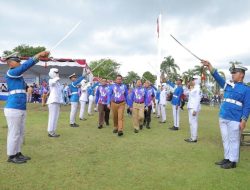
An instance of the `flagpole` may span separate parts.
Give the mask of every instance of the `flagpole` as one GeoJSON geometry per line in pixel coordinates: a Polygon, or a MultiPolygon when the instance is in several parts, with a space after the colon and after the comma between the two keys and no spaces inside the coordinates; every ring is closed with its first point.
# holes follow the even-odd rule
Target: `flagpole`
{"type": "Polygon", "coordinates": [[[161,25],[162,21],[162,16],[160,13],[157,20],[157,35],[158,39],[157,44],[158,48],[157,46],[158,51],[157,60],[157,70],[160,71],[156,73],[157,76],[156,85],[159,85],[160,83],[160,78],[161,74],[160,70],[162,53],[162,41],[161,43],[162,39],[161,41],[162,37],[162,23],[161,25]]]}

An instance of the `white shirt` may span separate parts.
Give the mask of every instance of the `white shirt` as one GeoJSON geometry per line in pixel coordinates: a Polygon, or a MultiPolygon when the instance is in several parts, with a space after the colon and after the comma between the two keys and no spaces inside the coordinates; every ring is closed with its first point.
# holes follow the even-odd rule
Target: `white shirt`
{"type": "Polygon", "coordinates": [[[187,90],[186,90],[185,94],[188,95],[189,95],[187,107],[189,109],[195,109],[193,110],[197,112],[200,111],[200,107],[201,93],[200,87],[199,85],[195,85],[193,89],[187,90]]]}
{"type": "Polygon", "coordinates": [[[159,104],[162,105],[166,105],[167,101],[167,96],[168,92],[166,90],[162,90],[160,93],[160,97],[159,104]]]}
{"type": "Polygon", "coordinates": [[[81,89],[81,95],[79,99],[79,101],[82,101],[87,102],[88,100],[88,95],[87,90],[88,86],[86,85],[83,86],[82,84],[81,89]]]}
{"type": "Polygon", "coordinates": [[[49,97],[47,101],[47,104],[56,103],[61,103],[59,104],[63,103],[63,101],[62,96],[63,98],[62,91],[62,87],[60,83],[58,82],[59,78],[57,77],[53,79],[49,79],[49,84],[50,92],[49,97]]]}

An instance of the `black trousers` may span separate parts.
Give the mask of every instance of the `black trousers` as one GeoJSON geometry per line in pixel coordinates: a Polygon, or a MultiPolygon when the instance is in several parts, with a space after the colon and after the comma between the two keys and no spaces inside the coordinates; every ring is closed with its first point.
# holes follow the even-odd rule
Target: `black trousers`
{"type": "Polygon", "coordinates": [[[145,123],[149,124],[151,121],[151,117],[152,105],[150,105],[149,107],[148,105],[148,110],[145,110],[144,113],[144,123],[147,124],[145,123]]]}
{"type": "Polygon", "coordinates": [[[109,119],[110,113],[110,109],[108,109],[107,105],[104,106],[105,118],[105,123],[109,125],[109,119]]]}
{"type": "Polygon", "coordinates": [[[110,109],[108,109],[107,105],[103,104],[100,104],[99,102],[98,106],[99,116],[99,125],[103,125],[104,122],[104,120],[106,124],[109,125],[109,121],[110,109]]]}

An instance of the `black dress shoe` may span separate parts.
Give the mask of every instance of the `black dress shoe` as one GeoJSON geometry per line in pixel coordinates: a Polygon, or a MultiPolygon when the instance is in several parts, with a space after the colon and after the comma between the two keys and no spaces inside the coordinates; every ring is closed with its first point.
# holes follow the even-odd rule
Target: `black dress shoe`
{"type": "Polygon", "coordinates": [[[123,131],[118,131],[118,136],[123,136],[123,131]]]}
{"type": "Polygon", "coordinates": [[[194,140],[190,138],[188,139],[183,139],[187,142],[192,143],[197,143],[197,140],[194,140]]]}
{"type": "Polygon", "coordinates": [[[221,164],[221,168],[225,169],[229,169],[236,168],[236,162],[234,162],[228,161],[228,162],[222,165],[221,164]]]}
{"type": "Polygon", "coordinates": [[[138,129],[134,129],[134,133],[139,133],[139,130],[138,129]]]}
{"type": "Polygon", "coordinates": [[[174,126],[168,129],[173,130],[179,130],[179,128],[178,127],[174,127],[174,126]]]}
{"type": "Polygon", "coordinates": [[[143,125],[141,125],[139,127],[141,131],[143,129],[143,125]]]}
{"type": "Polygon", "coordinates": [[[217,165],[222,165],[230,161],[228,160],[230,159],[224,159],[222,160],[214,163],[217,165]]]}
{"type": "Polygon", "coordinates": [[[102,129],[103,127],[104,126],[100,125],[99,124],[98,129],[102,129]]]}
{"type": "Polygon", "coordinates": [[[114,129],[113,132],[113,133],[117,133],[118,131],[118,129],[114,129]]]}
{"type": "Polygon", "coordinates": [[[9,162],[17,164],[22,164],[28,162],[26,160],[22,159],[19,158],[15,156],[14,158],[10,158],[10,156],[7,161],[8,162],[9,162]]]}
{"type": "Polygon", "coordinates": [[[166,123],[166,121],[159,121],[160,124],[166,123]]]}
{"type": "Polygon", "coordinates": [[[27,156],[25,156],[20,152],[16,154],[16,157],[19,159],[26,160],[24,161],[31,160],[31,157],[27,156]]]}
{"type": "Polygon", "coordinates": [[[51,134],[49,132],[48,137],[55,137],[55,138],[60,136],[60,135],[55,133],[51,134]]]}

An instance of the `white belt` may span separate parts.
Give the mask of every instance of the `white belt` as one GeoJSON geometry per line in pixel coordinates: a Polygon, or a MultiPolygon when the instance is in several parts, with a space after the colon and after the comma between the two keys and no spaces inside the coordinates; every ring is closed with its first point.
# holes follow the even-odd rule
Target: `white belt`
{"type": "Polygon", "coordinates": [[[73,92],[70,94],[78,94],[78,92],[73,92]]]}
{"type": "Polygon", "coordinates": [[[235,100],[228,98],[224,98],[223,101],[226,102],[232,103],[238,105],[238,106],[242,106],[242,103],[236,100],[235,100]]]}
{"type": "Polygon", "coordinates": [[[27,92],[23,89],[15,89],[17,90],[13,90],[9,91],[9,94],[14,95],[12,94],[25,93],[27,92]]]}
{"type": "Polygon", "coordinates": [[[173,97],[178,98],[178,96],[177,95],[173,95],[173,97]]]}

